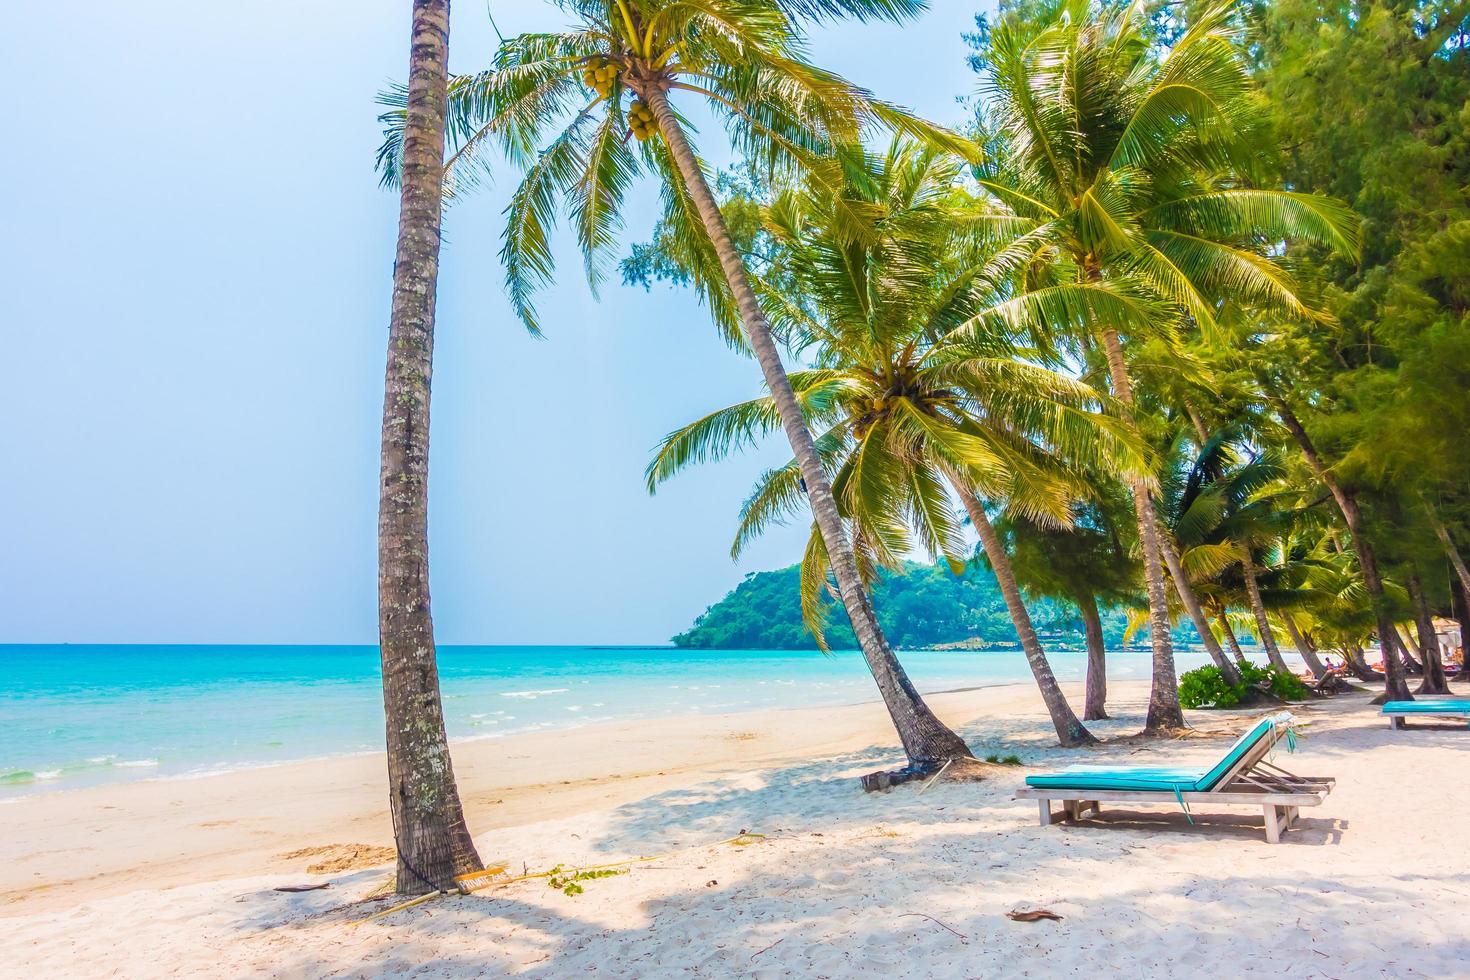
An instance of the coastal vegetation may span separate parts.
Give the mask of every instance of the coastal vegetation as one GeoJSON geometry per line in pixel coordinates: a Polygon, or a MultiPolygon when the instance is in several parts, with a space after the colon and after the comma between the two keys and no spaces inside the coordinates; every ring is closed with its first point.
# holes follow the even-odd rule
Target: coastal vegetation
{"type": "MultiPolygon", "coordinates": [[[[969,562],[957,575],[945,561],[932,564],[905,562],[898,570],[880,569],[870,589],[885,632],[900,648],[1017,649],[1015,627],[993,576],[982,562],[969,562]]],[[[677,647],[692,649],[747,649],[818,650],[816,640],[804,621],[800,597],[800,565],[747,575],[741,583],[699,616],[689,629],[671,638],[677,647]]],[[[1071,602],[1037,596],[1026,603],[1037,634],[1042,640],[1075,648],[1090,644],[1084,618],[1071,602]]],[[[1098,607],[1098,623],[1106,645],[1116,649],[1124,644],[1130,629],[1130,610],[1121,606],[1098,607]]],[[[831,649],[848,650],[858,648],[849,626],[834,619],[834,600],[826,596],[826,642],[831,649]]],[[[1185,644],[1199,641],[1187,623],[1176,628],[1176,640],[1185,644]]]]}
{"type": "MultiPolygon", "coordinates": [[[[549,233],[561,208],[570,213],[589,278],[596,282],[618,238],[626,192],[637,175],[650,174],[663,189],[665,225],[680,239],[707,296],[718,297],[714,319],[731,343],[757,361],[780,426],[792,449],[837,591],[912,766],[923,768],[971,754],[963,741],[928,709],[882,633],[860,573],[848,527],[840,515],[828,473],[780,353],[769,298],[758,294],[744,256],[738,250],[673,97],[696,98],[725,123],[733,148],[768,172],[834,189],[841,186],[864,132],[876,126],[900,132],[940,152],[972,156],[972,143],[904,112],[804,59],[800,19],[831,17],[904,19],[924,9],[919,0],[743,0],[656,0],[652,2],[561,0],[556,4],[575,24],[559,33],[521,35],[504,41],[491,68],[449,82],[446,114],[457,146],[444,167],[444,180],[453,188],[473,183],[496,146],[524,170],[508,211],[502,251],[510,297],[529,330],[540,330],[531,295],[555,276],[549,233]],[[629,112],[640,121],[632,134],[629,112]]],[[[388,134],[378,158],[387,180],[397,179],[402,109],[390,105],[388,134]]],[[[850,208],[840,216],[848,233],[862,235],[872,224],[865,212],[850,208]]]]}
{"type": "Polygon", "coordinates": [[[902,20],[924,9],[918,0],[558,0],[570,28],[505,39],[488,69],[444,79],[442,42],[422,40],[419,21],[448,7],[416,0],[415,64],[408,85],[388,93],[380,168],[404,199],[385,410],[381,601],[390,739],[423,733],[402,755],[441,863],[466,861],[434,676],[422,526],[439,193],[471,190],[498,150],[523,172],[506,214],[502,254],[512,305],[531,331],[541,330],[533,293],[554,279],[552,231],[567,216],[595,284],[621,250],[624,281],[692,286],[730,346],[757,362],[765,389],[669,433],[648,465],[650,491],[687,466],[712,462],[780,433],[793,456],[761,477],[737,518],[733,554],[775,522],[811,523],[800,566],[750,578],[677,640],[682,646],[855,646],[862,650],[909,760],[910,775],[971,752],[918,696],[889,640],[915,645],[1008,632],[1021,646],[1063,746],[1094,741],[1083,721],[1106,717],[1106,646],[1111,635],[1148,637],[1153,675],[1144,733],[1168,736],[1185,726],[1181,706],[1235,703],[1255,690],[1301,696],[1282,650],[1290,643],[1322,691],[1343,674],[1382,684],[1387,699],[1451,690],[1434,617],[1454,614],[1470,635],[1470,454],[1463,451],[1470,426],[1470,13],[1455,4],[1020,0],[980,18],[969,40],[979,93],[963,134],[921,120],[805,59],[803,25],[831,17],[902,20]],[[1081,718],[1053,678],[1041,635],[1069,616],[1081,625],[1090,663],[1081,718]],[[698,102],[722,123],[737,165],[713,177],[676,102],[698,102]],[[629,189],[641,175],[658,182],[664,207],[649,242],[626,245],[622,218],[629,189]],[[1173,636],[1191,625],[1214,664],[1177,678],[1173,636]],[[1241,633],[1258,638],[1267,664],[1246,659],[1241,633]]]}
{"type": "Polygon", "coordinates": [[[1188,672],[1181,676],[1179,692],[1181,703],[1186,708],[1227,708],[1239,705],[1252,693],[1266,693],[1282,701],[1304,701],[1309,695],[1307,687],[1296,675],[1287,670],[1276,666],[1264,667],[1249,663],[1239,665],[1239,681],[1228,681],[1217,666],[1207,665],[1188,672]]]}
{"type": "MultiPolygon", "coordinates": [[[[1005,253],[1014,222],[957,186],[960,164],[899,139],[838,191],[809,185],[777,196],[761,211],[768,238],[763,289],[787,294],[785,337],[816,366],[792,377],[832,472],[839,512],[850,528],[865,580],[918,546],[958,569],[967,556],[951,494],[981,539],[1020,642],[1063,745],[1093,740],[1062,694],[1038,640],[1013,571],[986,512],[989,502],[1004,500],[1011,511],[1047,523],[1067,523],[1077,481],[1070,468],[1104,461],[1144,470],[1148,462],[1124,437],[1098,390],[1019,356],[1020,339],[1048,337],[1050,303],[1011,278],[1005,253]],[[851,239],[840,215],[860,208],[874,216],[872,233],[851,239]]],[[[769,399],[757,399],[712,413],[669,435],[648,467],[650,490],[692,461],[715,460],[769,432],[774,414],[769,399]]],[[[800,507],[799,471],[794,462],[766,473],[744,507],[733,553],[769,524],[790,518],[800,507]]],[[[802,600],[806,624],[821,645],[829,562],[814,526],[802,564],[802,600]]]]}

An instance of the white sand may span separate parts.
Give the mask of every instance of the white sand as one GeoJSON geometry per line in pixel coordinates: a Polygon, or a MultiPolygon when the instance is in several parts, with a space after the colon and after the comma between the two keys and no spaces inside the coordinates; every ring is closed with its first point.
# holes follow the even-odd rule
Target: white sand
{"type": "MultiPolygon", "coordinates": [[[[56,793],[0,806],[0,975],[361,977],[378,976],[836,976],[1277,975],[1297,977],[1470,976],[1470,856],[1464,815],[1470,807],[1470,731],[1425,723],[1391,733],[1361,697],[1297,711],[1308,725],[1297,756],[1276,759],[1300,774],[1337,776],[1338,789],[1277,846],[1265,844],[1260,815],[1241,808],[1198,811],[1192,827],[1174,806],[1116,810],[1079,826],[1037,827],[1035,804],[1009,799],[1026,770],[1078,760],[1151,764],[1202,761],[1219,753],[1246,716],[1196,712],[1190,721],[1219,738],[1160,743],[1127,740],[1087,753],[1050,748],[1038,698],[1024,686],[940,695],[930,700],[981,752],[1017,751],[1029,766],[981,783],[940,783],[921,796],[914,784],[867,796],[855,776],[898,761],[879,705],[675,719],[456,745],[456,761],[483,857],[534,870],[663,853],[622,875],[584,882],[585,893],[571,898],[536,880],[430,903],[355,927],[348,923],[390,903],[358,901],[384,881],[384,868],[314,877],[281,853],[313,844],[387,843],[379,758],[327,761],[198,779],[56,793]],[[1013,922],[1004,913],[1032,905],[1054,910],[1063,921],[1013,922]],[[273,887],[323,881],[330,889],[289,895],[273,887]],[[744,847],[716,843],[745,830],[767,835],[744,847]]],[[[1125,736],[1140,726],[1144,688],[1120,684],[1114,721],[1096,725],[1099,735],[1125,736]]]]}

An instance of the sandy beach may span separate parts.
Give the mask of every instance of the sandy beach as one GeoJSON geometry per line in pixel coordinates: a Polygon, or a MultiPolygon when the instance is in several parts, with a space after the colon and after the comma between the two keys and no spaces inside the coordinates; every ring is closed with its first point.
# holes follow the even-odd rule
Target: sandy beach
{"type": "Polygon", "coordinates": [[[930,702],[981,754],[1014,752],[1025,762],[986,779],[862,794],[856,776],[900,760],[880,704],[688,717],[457,743],[454,758],[481,856],[516,873],[630,861],[619,875],[585,880],[571,897],[539,878],[445,899],[355,925],[393,902],[367,899],[387,881],[388,827],[379,757],[362,755],[180,780],[157,780],[32,796],[0,805],[0,975],[337,977],[526,975],[831,977],[861,974],[950,977],[1100,974],[1465,977],[1470,948],[1462,913],[1470,894],[1470,852],[1463,846],[1468,736],[1462,726],[1422,724],[1392,733],[1360,695],[1296,709],[1304,737],[1288,769],[1338,778],[1337,789],[1276,847],[1265,843],[1260,815],[1240,808],[1198,812],[1193,826],[1176,807],[1113,808],[1085,824],[1038,827],[1034,805],[1010,798],[1026,772],[1069,762],[1196,763],[1217,755],[1251,715],[1192,712],[1199,738],[1161,743],[1127,738],[1140,726],[1146,684],[1118,685],[1113,720],[1094,725],[1109,745],[1072,753],[1053,747],[1034,687],[1016,685],[935,695],[930,702]],[[1008,911],[1049,908],[1061,921],[1013,922],[1008,911]],[[326,884],[324,889],[282,893],[277,887],[326,884]]]}

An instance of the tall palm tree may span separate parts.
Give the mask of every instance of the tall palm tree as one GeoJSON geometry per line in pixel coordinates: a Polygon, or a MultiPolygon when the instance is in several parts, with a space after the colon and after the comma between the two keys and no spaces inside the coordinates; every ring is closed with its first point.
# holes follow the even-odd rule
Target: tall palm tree
{"type": "MultiPolygon", "coordinates": [[[[1147,40],[1145,4],[1096,14],[1088,0],[1061,0],[1040,24],[1006,16],[992,29],[985,142],[999,152],[975,173],[982,186],[1027,224],[1020,240],[1040,282],[1072,287],[1065,305],[1059,295],[1057,322],[1068,325],[1105,355],[1113,393],[1131,418],[1136,397],[1127,351],[1151,339],[1173,344],[1182,321],[1209,337],[1219,335],[1218,315],[1223,301],[1314,315],[1300,300],[1290,275],[1270,254],[1283,241],[1313,241],[1352,253],[1357,248],[1356,225],[1347,208],[1326,198],[1263,188],[1252,178],[1270,147],[1264,144],[1261,110],[1239,53],[1237,21],[1229,4],[1202,12],[1162,58],[1147,40]]],[[[1138,474],[1130,479],[1148,593],[1154,676],[1145,731],[1164,732],[1182,726],[1169,624],[1162,535],[1148,479],[1138,474]]]]}
{"type": "MultiPolygon", "coordinates": [[[[905,18],[924,9],[923,0],[556,0],[575,24],[561,33],[521,35],[503,42],[492,69],[451,80],[448,112],[456,148],[446,167],[446,181],[455,188],[472,184],[485,165],[485,148],[496,143],[525,168],[524,178],[509,207],[502,254],[512,301],[531,330],[538,329],[531,293],[554,275],[549,240],[560,202],[565,202],[595,283],[617,238],[626,191],[640,172],[651,172],[663,185],[666,221],[700,258],[695,272],[731,342],[755,355],[803,476],[806,495],[835,574],[842,602],[912,764],[923,767],[969,753],[962,740],[933,715],[904,673],[879,627],[818,451],[785,368],[768,318],[729,231],[674,98],[697,100],[717,114],[737,151],[772,173],[797,173],[835,186],[844,172],[842,147],[857,145],[864,128],[879,124],[960,153],[974,153],[970,143],[907,114],[804,59],[797,17],[905,18]]],[[[391,180],[400,153],[397,105],[379,159],[391,180]]],[[[852,234],[863,234],[865,215],[844,214],[852,234]]]]}
{"type": "MultiPolygon", "coordinates": [[[[914,540],[958,568],[965,556],[947,489],[959,499],[981,539],[1026,656],[1063,746],[1094,742],[1063,696],[1035,632],[1003,544],[986,509],[995,500],[1035,522],[1068,523],[1079,482],[1055,457],[1097,465],[1144,466],[1091,387],[1019,358],[1017,329],[1036,329],[1026,304],[1004,294],[1008,278],[984,246],[997,230],[996,216],[977,210],[973,199],[955,189],[959,162],[898,141],[885,157],[857,178],[839,203],[820,185],[780,195],[764,213],[764,225],[775,240],[775,255],[757,287],[802,298],[786,307],[785,330],[808,351],[816,367],[791,376],[808,421],[823,430],[818,444],[832,478],[837,508],[853,534],[860,573],[869,579],[879,567],[896,568],[914,540]],[[861,242],[844,236],[842,215],[850,209],[873,214],[875,234],[861,242]]],[[[770,431],[779,416],[768,396],[722,409],[677,430],[663,442],[649,468],[650,488],[691,462],[718,457],[770,431]]],[[[735,548],[795,507],[803,473],[795,461],[764,475],[744,510],[735,548]]],[[[814,528],[802,563],[803,611],[820,643],[829,562],[822,535],[814,528]]]]}
{"type": "Polygon", "coordinates": [[[449,0],[413,0],[411,53],[402,140],[400,213],[394,273],[382,427],[378,545],[379,626],[391,811],[397,855],[396,888],[401,893],[414,894],[447,888],[455,876],[482,869],[465,822],[451,764],[441,702],[430,603],[427,555],[427,480],[430,392],[440,235],[442,171],[445,148],[445,100],[449,22],[449,0]]]}

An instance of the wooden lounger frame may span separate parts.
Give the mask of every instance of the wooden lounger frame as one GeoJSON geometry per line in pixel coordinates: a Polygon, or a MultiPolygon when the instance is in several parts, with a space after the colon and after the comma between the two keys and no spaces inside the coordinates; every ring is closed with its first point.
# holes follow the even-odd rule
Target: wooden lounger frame
{"type": "Polygon", "coordinates": [[[1265,757],[1280,736],[1278,731],[1262,737],[1221,779],[1212,791],[1141,791],[1025,786],[1017,791],[1016,798],[1038,800],[1041,826],[1053,824],[1056,815],[1051,808],[1051,800],[1062,800],[1064,808],[1062,819],[1079,820],[1088,812],[1101,813],[1100,801],[1181,804],[1214,804],[1260,806],[1263,812],[1267,842],[1279,844],[1282,831],[1290,828],[1298,818],[1300,807],[1320,806],[1335,785],[1336,779],[1297,776],[1266,761],[1265,757]]]}

